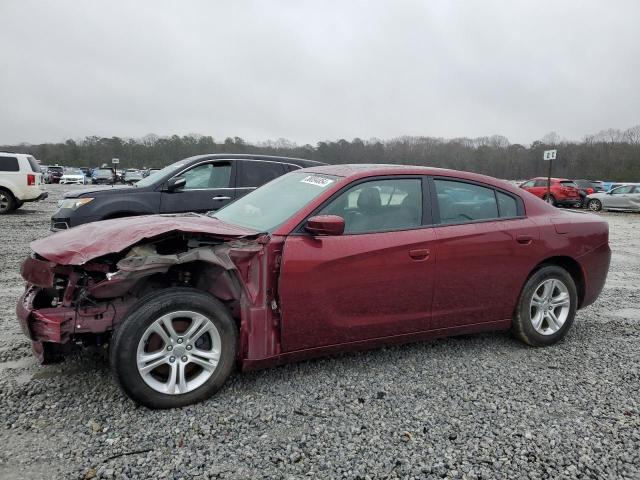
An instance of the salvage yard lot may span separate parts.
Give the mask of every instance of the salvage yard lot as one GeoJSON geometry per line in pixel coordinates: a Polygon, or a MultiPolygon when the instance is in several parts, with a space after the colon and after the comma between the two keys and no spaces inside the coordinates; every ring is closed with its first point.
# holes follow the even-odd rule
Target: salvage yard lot
{"type": "Polygon", "coordinates": [[[49,234],[49,219],[64,191],[79,187],[48,185],[50,196],[45,202],[27,205],[10,215],[1,217],[0,338],[0,478],[80,478],[93,475],[112,478],[367,478],[479,478],[515,478],[527,472],[530,478],[639,478],[640,469],[640,214],[602,213],[610,225],[612,264],[605,290],[596,303],[579,313],[564,343],[544,349],[529,348],[505,334],[474,335],[347,355],[234,376],[220,393],[204,403],[170,411],[152,411],[134,406],[113,383],[102,351],[78,353],[59,365],[38,367],[14,317],[15,302],[24,287],[18,270],[32,240],[49,234]]]}

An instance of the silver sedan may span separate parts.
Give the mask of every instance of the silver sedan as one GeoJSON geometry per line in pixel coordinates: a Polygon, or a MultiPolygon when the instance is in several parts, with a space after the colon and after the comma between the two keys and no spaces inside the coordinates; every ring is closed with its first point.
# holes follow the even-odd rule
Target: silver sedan
{"type": "Polygon", "coordinates": [[[625,184],[625,185],[617,187],[607,192],[595,193],[587,196],[586,204],[588,209],[592,211],[598,211],[603,209],[608,210],[640,211],[640,184],[625,184]]]}

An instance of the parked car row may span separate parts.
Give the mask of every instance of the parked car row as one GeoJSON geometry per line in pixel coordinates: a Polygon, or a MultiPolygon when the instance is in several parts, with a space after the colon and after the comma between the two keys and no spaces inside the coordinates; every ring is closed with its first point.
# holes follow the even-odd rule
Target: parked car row
{"type": "Polygon", "coordinates": [[[64,184],[106,184],[113,185],[119,183],[131,185],[153,173],[160,169],[138,169],[130,168],[125,170],[121,170],[105,166],[93,168],[85,167],[76,168],[59,166],[40,165],[40,170],[43,176],[43,182],[49,184],[61,183],[64,184]],[[81,174],[84,178],[78,178],[81,174]],[[70,175],[77,178],[69,178],[70,175]]]}
{"type": "Polygon", "coordinates": [[[616,183],[582,179],[572,180],[564,178],[551,178],[549,187],[547,177],[539,177],[521,183],[519,187],[555,206],[587,208],[592,211],[607,210],[619,210],[640,211],[640,183],[616,183]]]}

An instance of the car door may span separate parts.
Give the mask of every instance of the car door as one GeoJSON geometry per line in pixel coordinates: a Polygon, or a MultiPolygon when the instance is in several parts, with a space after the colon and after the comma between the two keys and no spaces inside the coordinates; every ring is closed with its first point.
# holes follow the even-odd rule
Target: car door
{"type": "Polygon", "coordinates": [[[629,196],[634,189],[634,185],[626,185],[613,189],[604,199],[604,206],[611,208],[620,208],[622,209],[629,208],[630,203],[629,196]]]}
{"type": "Polygon", "coordinates": [[[203,213],[220,209],[235,198],[235,191],[232,184],[234,161],[209,161],[199,163],[178,174],[173,178],[184,178],[186,181],[185,186],[174,191],[163,190],[161,194],[160,213],[196,212],[203,213]]]}
{"type": "Polygon", "coordinates": [[[633,190],[633,191],[628,194],[628,199],[629,203],[628,208],[634,210],[640,210],[640,185],[636,185],[633,190]]]}
{"type": "MultiPolygon", "coordinates": [[[[537,179],[534,184],[534,186],[532,190],[531,191],[537,196],[541,198],[543,198],[547,193],[548,182],[544,179],[537,179]]],[[[552,184],[550,185],[553,185],[553,181],[552,184]]]]}
{"type": "Polygon", "coordinates": [[[521,199],[509,192],[500,191],[488,186],[453,178],[434,178],[432,189],[435,193],[434,230],[436,238],[432,249],[436,259],[436,271],[431,325],[431,329],[447,329],[510,318],[521,288],[531,267],[532,252],[540,246],[538,229],[533,222],[525,217],[521,199]]]}
{"type": "Polygon", "coordinates": [[[433,259],[429,252],[435,235],[430,225],[430,209],[424,208],[423,187],[428,184],[420,178],[385,178],[365,181],[346,187],[315,214],[339,215],[345,219],[345,230],[342,236],[312,236],[301,231],[287,237],[284,245],[279,287],[282,315],[282,346],[284,351],[292,351],[404,334],[427,330],[430,311],[433,285],[433,259]]]}

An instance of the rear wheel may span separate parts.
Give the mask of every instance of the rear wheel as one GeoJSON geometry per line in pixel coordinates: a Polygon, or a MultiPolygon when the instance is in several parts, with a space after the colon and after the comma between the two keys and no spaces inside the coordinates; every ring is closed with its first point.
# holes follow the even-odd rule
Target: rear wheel
{"type": "Polygon", "coordinates": [[[171,288],[144,296],[132,309],[114,334],[110,347],[110,358],[115,377],[129,397],[138,403],[151,408],[171,408],[183,406],[207,399],[220,389],[232,372],[236,356],[238,336],[236,324],[226,308],[220,301],[201,291],[188,288],[171,288]]]}
{"type": "Polygon", "coordinates": [[[513,320],[512,327],[513,334],[525,343],[534,346],[544,346],[551,345],[561,340],[565,335],[573,322],[577,307],[577,292],[575,284],[570,274],[562,268],[554,265],[548,265],[537,270],[527,281],[522,291],[513,320]]]}
{"type": "Polygon", "coordinates": [[[600,211],[602,208],[602,204],[600,200],[596,199],[590,199],[587,204],[587,208],[591,211],[600,211]]]}
{"type": "Polygon", "coordinates": [[[0,214],[6,214],[12,212],[16,207],[16,200],[14,196],[8,191],[0,188],[0,214]]]}

